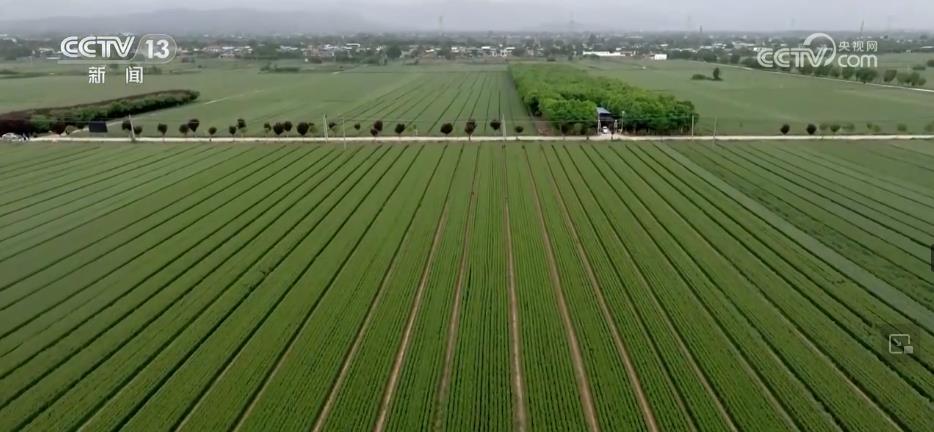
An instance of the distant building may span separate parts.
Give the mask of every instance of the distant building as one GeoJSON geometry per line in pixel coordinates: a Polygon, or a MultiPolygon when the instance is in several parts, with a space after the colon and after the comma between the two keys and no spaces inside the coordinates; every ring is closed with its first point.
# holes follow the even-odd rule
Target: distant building
{"type": "Polygon", "coordinates": [[[652,58],[654,60],[668,60],[668,55],[666,54],[654,54],[652,58]]]}
{"type": "Polygon", "coordinates": [[[582,51],[583,56],[611,57],[623,57],[623,54],[621,52],[599,51],[582,51]]]}

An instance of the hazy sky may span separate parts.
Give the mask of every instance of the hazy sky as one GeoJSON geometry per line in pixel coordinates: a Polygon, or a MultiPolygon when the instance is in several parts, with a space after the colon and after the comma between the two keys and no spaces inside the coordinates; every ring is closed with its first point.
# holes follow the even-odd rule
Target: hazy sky
{"type": "Polygon", "coordinates": [[[420,30],[437,28],[437,16],[444,15],[446,24],[453,30],[476,26],[476,31],[513,24],[518,31],[545,24],[566,23],[573,20],[583,26],[591,24],[623,30],[685,30],[703,25],[707,30],[857,30],[863,19],[867,29],[878,30],[902,28],[934,30],[934,0],[596,0],[346,0],[277,0],[266,2],[245,0],[0,0],[0,20],[36,18],[51,16],[75,16],[112,15],[127,12],[143,12],[173,8],[211,9],[239,7],[264,9],[270,11],[317,10],[354,14],[376,22],[389,23],[420,30]],[[491,17],[486,24],[483,16],[491,17]]]}

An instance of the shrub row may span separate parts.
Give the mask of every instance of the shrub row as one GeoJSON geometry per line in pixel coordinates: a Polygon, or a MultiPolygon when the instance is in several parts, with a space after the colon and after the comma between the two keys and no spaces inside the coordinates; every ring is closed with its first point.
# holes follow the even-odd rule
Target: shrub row
{"type": "Polygon", "coordinates": [[[601,106],[616,114],[624,113],[622,120],[623,129],[630,132],[666,134],[688,132],[693,118],[697,119],[697,114],[692,102],[679,100],[670,95],[658,93],[635,87],[617,79],[592,76],[583,70],[563,65],[538,65],[522,64],[509,67],[522,101],[534,115],[544,117],[551,122],[555,122],[562,131],[584,133],[596,129],[596,107],[601,106]]]}
{"type": "Polygon", "coordinates": [[[190,90],[169,90],[136,95],[127,97],[71,106],[38,108],[0,114],[0,134],[9,132],[32,135],[49,132],[62,133],[68,126],[82,128],[92,121],[104,121],[177,106],[189,103],[198,98],[199,92],[190,90]]]}

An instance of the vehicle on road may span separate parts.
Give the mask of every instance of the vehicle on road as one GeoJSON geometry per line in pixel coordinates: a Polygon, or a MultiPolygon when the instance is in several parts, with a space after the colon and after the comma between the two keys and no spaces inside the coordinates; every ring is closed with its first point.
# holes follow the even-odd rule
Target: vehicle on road
{"type": "Polygon", "coordinates": [[[6,133],[1,136],[0,137],[0,141],[7,142],[17,142],[26,141],[26,138],[24,136],[13,133],[6,133]]]}

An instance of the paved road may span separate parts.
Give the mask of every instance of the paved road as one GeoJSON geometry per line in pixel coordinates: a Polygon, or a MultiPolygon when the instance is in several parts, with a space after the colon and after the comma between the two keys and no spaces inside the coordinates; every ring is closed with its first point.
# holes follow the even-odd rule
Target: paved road
{"type": "MultiPolygon", "coordinates": [[[[245,142],[328,142],[336,143],[351,142],[387,143],[400,142],[455,142],[474,141],[479,142],[502,141],[812,141],[821,140],[844,141],[880,141],[903,140],[934,140],[934,135],[903,135],[841,135],[819,136],[795,135],[733,135],[711,136],[645,136],[607,135],[585,137],[581,136],[562,137],[558,136],[529,136],[513,137],[477,136],[470,138],[462,136],[448,137],[433,136],[427,137],[416,137],[408,136],[401,138],[391,136],[334,138],[312,137],[219,137],[213,138],[201,137],[169,137],[165,138],[147,137],[136,138],[137,142],[164,142],[168,143],[187,142],[216,142],[220,143],[245,142]]],[[[31,139],[32,141],[87,142],[130,142],[130,137],[103,137],[44,136],[31,139]]]]}

